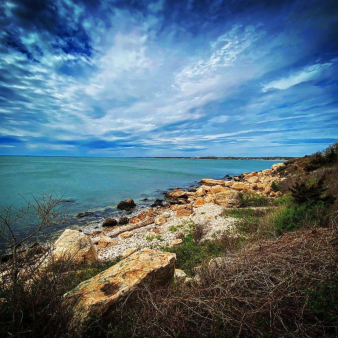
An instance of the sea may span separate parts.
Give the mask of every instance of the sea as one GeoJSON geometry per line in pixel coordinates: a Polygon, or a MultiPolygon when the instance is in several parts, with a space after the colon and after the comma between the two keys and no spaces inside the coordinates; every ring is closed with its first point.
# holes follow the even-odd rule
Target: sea
{"type": "MultiPolygon", "coordinates": [[[[77,157],[36,157],[0,156],[0,207],[1,215],[10,205],[13,213],[18,209],[26,206],[28,202],[33,202],[35,198],[40,201],[43,195],[62,197],[62,212],[67,214],[66,220],[50,229],[49,233],[54,233],[68,227],[100,226],[105,217],[118,217],[124,214],[116,208],[119,201],[132,198],[138,206],[133,213],[138,213],[143,208],[149,207],[157,198],[162,198],[165,191],[175,188],[190,188],[196,186],[202,178],[222,179],[227,175],[233,176],[246,172],[257,171],[270,168],[274,164],[282,161],[256,160],[233,160],[162,158],[99,158],[77,157]],[[91,216],[79,218],[78,213],[93,212],[91,216]]],[[[30,233],[35,225],[31,218],[28,220],[22,219],[19,223],[14,225],[21,237],[30,233]]]]}

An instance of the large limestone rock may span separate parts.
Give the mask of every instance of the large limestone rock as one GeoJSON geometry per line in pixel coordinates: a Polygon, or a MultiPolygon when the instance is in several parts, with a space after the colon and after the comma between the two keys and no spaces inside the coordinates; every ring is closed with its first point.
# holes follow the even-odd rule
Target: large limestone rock
{"type": "Polygon", "coordinates": [[[70,260],[74,263],[78,264],[85,263],[93,261],[97,261],[98,257],[96,248],[90,238],[78,231],[74,230],[66,229],[63,233],[54,244],[52,251],[38,263],[41,269],[47,269],[51,265],[56,262],[62,260],[70,260]]]}
{"type": "Polygon", "coordinates": [[[245,183],[241,182],[236,182],[232,185],[232,189],[238,190],[239,191],[246,190],[248,187],[245,183]]]}
{"type": "Polygon", "coordinates": [[[209,186],[222,185],[223,187],[225,183],[226,182],[222,180],[206,179],[202,179],[199,183],[199,184],[209,186]]]}
{"type": "Polygon", "coordinates": [[[142,285],[163,285],[173,278],[175,269],[176,255],[172,253],[162,252],[149,249],[144,249],[135,253],[94,277],[81,283],[74,289],[64,296],[66,300],[75,300],[74,317],[77,322],[76,324],[82,323],[94,315],[102,315],[108,310],[110,306],[128,295],[138,287],[142,285]]]}
{"type": "Polygon", "coordinates": [[[206,186],[203,186],[199,187],[196,191],[195,195],[197,196],[195,197],[201,197],[205,196],[210,189],[210,187],[206,186]]]}
{"type": "Polygon", "coordinates": [[[210,194],[214,194],[224,191],[226,189],[228,189],[220,185],[215,185],[217,186],[212,186],[209,191],[210,194]]]}
{"type": "Polygon", "coordinates": [[[232,190],[225,190],[225,191],[218,193],[214,195],[214,202],[219,205],[226,207],[238,207],[240,204],[239,192],[232,190]]]}

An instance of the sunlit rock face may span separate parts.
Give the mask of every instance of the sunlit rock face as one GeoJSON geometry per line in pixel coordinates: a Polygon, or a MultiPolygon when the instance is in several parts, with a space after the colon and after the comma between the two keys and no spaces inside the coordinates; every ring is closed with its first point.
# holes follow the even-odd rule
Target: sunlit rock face
{"type": "Polygon", "coordinates": [[[81,322],[85,321],[95,314],[101,315],[105,313],[111,305],[117,302],[128,295],[138,287],[144,285],[163,285],[170,281],[174,276],[175,268],[176,255],[172,253],[162,252],[148,249],[138,251],[106,270],[92,278],[79,284],[77,287],[65,295],[65,299],[72,301],[76,300],[76,305],[74,309],[74,317],[81,322]]]}

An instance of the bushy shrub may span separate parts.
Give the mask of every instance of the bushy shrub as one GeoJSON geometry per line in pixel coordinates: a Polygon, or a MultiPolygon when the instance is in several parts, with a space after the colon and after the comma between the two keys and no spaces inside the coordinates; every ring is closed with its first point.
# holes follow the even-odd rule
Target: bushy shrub
{"type": "Polygon", "coordinates": [[[305,203],[310,204],[314,204],[318,202],[322,202],[330,204],[335,200],[332,195],[324,195],[327,189],[324,185],[325,176],[322,176],[317,182],[310,184],[306,182],[298,182],[290,189],[293,197],[296,203],[301,204],[305,203]]]}
{"type": "Polygon", "coordinates": [[[281,190],[281,188],[276,182],[272,182],[271,187],[271,189],[275,192],[277,192],[281,190]]]}
{"type": "Polygon", "coordinates": [[[274,226],[278,233],[282,234],[281,233],[294,230],[304,226],[311,227],[325,226],[327,222],[328,207],[322,202],[318,202],[320,203],[310,205],[306,204],[298,205],[299,204],[290,205],[279,210],[275,212],[272,219],[274,226]]]}
{"type": "Polygon", "coordinates": [[[255,207],[266,206],[270,204],[270,199],[266,197],[256,193],[240,193],[239,197],[240,199],[240,207],[255,207]]]}

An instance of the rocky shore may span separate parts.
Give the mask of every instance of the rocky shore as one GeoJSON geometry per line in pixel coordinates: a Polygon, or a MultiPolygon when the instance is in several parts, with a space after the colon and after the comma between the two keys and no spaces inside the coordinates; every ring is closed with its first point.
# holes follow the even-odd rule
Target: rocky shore
{"type": "MultiPolygon", "coordinates": [[[[156,248],[179,245],[184,232],[189,228],[189,224],[203,224],[207,229],[204,240],[215,238],[224,232],[235,231],[235,219],[230,218],[226,219],[219,217],[225,208],[231,208],[240,206],[240,193],[255,193],[272,198],[278,197],[282,194],[273,190],[273,184],[279,184],[282,179],[278,173],[278,169],[283,163],[273,165],[271,169],[256,172],[246,173],[228,180],[201,179],[198,188],[187,190],[176,189],[165,193],[165,201],[157,200],[154,207],[146,210],[130,218],[126,215],[117,219],[107,218],[95,229],[84,229],[84,233],[93,241],[97,250],[99,260],[114,259],[118,257],[126,257],[132,253],[143,248],[156,248]]],[[[133,199],[119,202],[120,208],[129,211],[136,207],[133,199]]]]}

